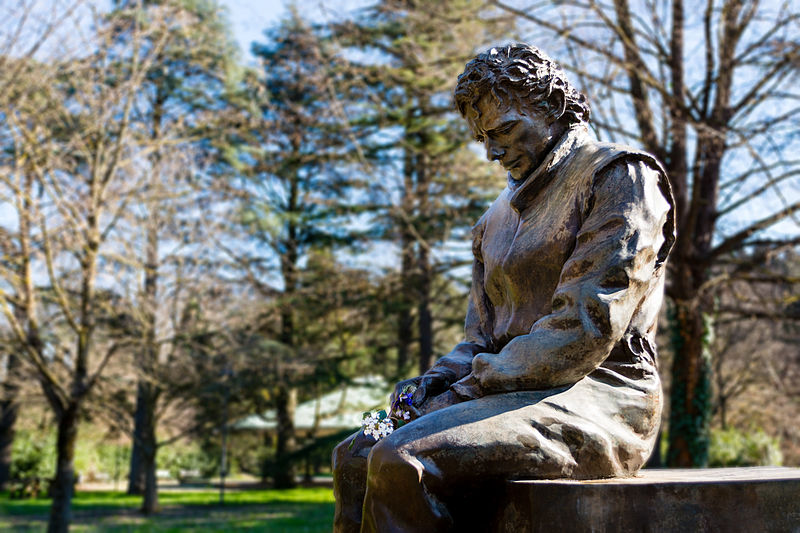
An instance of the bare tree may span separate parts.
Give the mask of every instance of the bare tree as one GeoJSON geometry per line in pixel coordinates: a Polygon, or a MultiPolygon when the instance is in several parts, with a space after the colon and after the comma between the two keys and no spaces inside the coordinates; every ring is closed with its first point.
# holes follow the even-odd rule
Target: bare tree
{"type": "Polygon", "coordinates": [[[800,309],[797,305],[798,254],[785,253],[773,258],[746,279],[729,283],[716,295],[715,304],[714,378],[715,384],[714,419],[723,429],[734,423],[747,430],[758,426],[770,429],[771,434],[784,436],[785,457],[790,461],[797,456],[797,444],[800,434],[793,421],[797,414],[800,386],[800,326],[800,309]],[[770,406],[769,416],[753,416],[751,405],[770,406]],[[778,282],[773,278],[776,272],[786,281],[778,282]]]}
{"type": "Polygon", "coordinates": [[[559,2],[556,6],[519,7],[503,0],[492,0],[493,6],[516,15],[535,28],[537,44],[549,49],[577,78],[594,103],[594,123],[601,135],[638,144],[662,161],[670,178],[677,206],[678,239],[671,258],[667,295],[674,304],[674,352],[668,461],[671,466],[701,465],[707,460],[712,381],[708,335],[714,295],[722,281],[747,276],[769,256],[799,243],[797,213],[800,209],[797,192],[800,161],[793,154],[797,153],[796,131],[800,112],[797,77],[800,61],[799,14],[793,2],[762,3],[742,0],[707,0],[701,9],[688,9],[683,0],[632,2],[627,0],[559,2]],[[758,245],[761,254],[750,254],[722,278],[714,276],[714,266],[758,245]]]}
{"type": "MultiPolygon", "coordinates": [[[[43,48],[55,41],[59,32],[63,32],[74,20],[77,12],[86,3],[82,0],[69,0],[59,3],[58,9],[45,10],[34,0],[21,0],[0,7],[0,18],[6,22],[0,30],[0,69],[7,71],[0,78],[0,110],[26,96],[24,91],[15,90],[14,82],[18,75],[24,75],[30,61],[42,54],[43,48]]],[[[11,452],[19,406],[17,395],[20,389],[21,369],[13,335],[10,335],[5,344],[7,348],[0,359],[0,488],[9,481],[11,452]]],[[[23,217],[17,232],[3,233],[0,239],[0,249],[5,257],[10,259],[4,263],[7,268],[21,278],[25,278],[29,264],[15,259],[25,255],[29,243],[21,235],[30,224],[30,218],[23,217]]],[[[13,293],[9,303],[20,320],[24,320],[24,302],[13,293]]],[[[11,149],[12,140],[5,130],[0,136],[0,142],[4,150],[11,149]]],[[[10,173],[11,159],[3,158],[0,162],[4,173],[10,173]]],[[[14,194],[0,196],[0,203],[15,204],[14,194]]],[[[43,74],[47,67],[40,63],[37,67],[43,74]]],[[[25,206],[13,205],[16,210],[25,206]]]]}
{"type": "Polygon", "coordinates": [[[74,457],[79,418],[86,400],[114,354],[131,341],[129,337],[118,337],[112,327],[120,305],[120,294],[114,293],[126,271],[114,235],[132,197],[140,193],[141,182],[136,167],[152,148],[147,138],[132,125],[131,114],[148,70],[163,46],[163,41],[152,40],[152,46],[142,47],[146,34],[143,29],[127,44],[130,54],[120,55],[114,28],[97,19],[85,55],[42,64],[33,59],[5,59],[6,66],[0,75],[0,85],[7,87],[2,105],[6,125],[3,132],[9,142],[0,176],[3,193],[16,209],[8,232],[20,250],[12,265],[2,265],[3,288],[0,292],[0,310],[20,349],[20,359],[34,370],[57,422],[57,466],[52,488],[53,500],[48,531],[68,531],[74,480],[74,457]]]}
{"type": "Polygon", "coordinates": [[[155,477],[157,444],[155,415],[163,391],[157,377],[165,372],[161,367],[170,357],[162,357],[159,336],[158,314],[164,315],[162,278],[175,273],[176,257],[182,253],[198,253],[194,246],[202,237],[203,219],[196,210],[207,197],[200,187],[193,187],[206,164],[203,146],[220,140],[216,132],[205,126],[212,115],[225,107],[225,89],[231,78],[234,48],[218,6],[214,1],[196,3],[173,0],[155,3],[118,0],[107,18],[114,26],[118,42],[126,44],[141,37],[143,28],[147,33],[147,44],[164,43],[148,71],[132,114],[132,119],[152,146],[140,169],[147,187],[133,204],[127,223],[142,232],[133,231],[128,242],[135,244],[128,257],[139,257],[136,266],[141,271],[142,289],[134,298],[139,304],[132,316],[136,320],[140,340],[136,371],[138,375],[134,438],[128,491],[132,494],[143,494],[143,510],[149,514],[156,510],[158,496],[155,477]]]}

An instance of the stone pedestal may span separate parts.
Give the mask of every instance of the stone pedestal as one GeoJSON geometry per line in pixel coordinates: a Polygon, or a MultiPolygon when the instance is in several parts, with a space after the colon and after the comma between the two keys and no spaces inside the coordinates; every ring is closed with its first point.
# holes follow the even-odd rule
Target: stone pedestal
{"type": "Polygon", "coordinates": [[[494,532],[676,532],[748,532],[800,532],[800,468],[754,467],[747,468],[644,470],[635,478],[582,481],[565,480],[513,481],[507,484],[507,496],[494,522],[494,532]]]}

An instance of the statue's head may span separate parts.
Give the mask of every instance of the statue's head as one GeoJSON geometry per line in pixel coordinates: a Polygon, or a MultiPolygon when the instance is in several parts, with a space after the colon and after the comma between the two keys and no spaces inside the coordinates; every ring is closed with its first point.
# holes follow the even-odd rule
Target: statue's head
{"type": "Polygon", "coordinates": [[[544,53],[535,47],[523,44],[515,44],[500,48],[493,48],[477,56],[467,64],[464,71],[459,77],[454,94],[456,105],[462,115],[466,118],[468,107],[479,113],[478,103],[484,95],[490,94],[500,108],[515,106],[520,113],[535,109],[550,119],[570,124],[589,121],[590,109],[586,97],[571,85],[562,69],[544,53]]]}
{"type": "Polygon", "coordinates": [[[588,121],[589,107],[584,95],[571,86],[562,70],[550,59],[538,49],[525,45],[513,45],[500,49],[494,48],[470,61],[458,80],[455,92],[455,104],[468,123],[477,141],[485,143],[487,160],[498,160],[514,180],[524,180],[539,166],[558,140],[571,125],[588,121]]]}

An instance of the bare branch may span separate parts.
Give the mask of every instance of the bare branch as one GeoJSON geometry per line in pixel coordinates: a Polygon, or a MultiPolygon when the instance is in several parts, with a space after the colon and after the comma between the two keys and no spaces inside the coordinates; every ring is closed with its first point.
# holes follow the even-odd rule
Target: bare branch
{"type": "MultiPolygon", "coordinates": [[[[723,240],[721,243],[711,250],[709,260],[715,259],[721,256],[746,246],[758,244],[758,241],[747,242],[749,238],[756,233],[773,225],[788,217],[794,213],[800,210],[800,202],[797,202],[775,213],[752,224],[746,228],[723,240]]],[[[768,242],[773,244],[777,241],[760,241],[761,243],[768,242]]],[[[796,240],[792,239],[785,242],[793,242],[796,240]]]]}

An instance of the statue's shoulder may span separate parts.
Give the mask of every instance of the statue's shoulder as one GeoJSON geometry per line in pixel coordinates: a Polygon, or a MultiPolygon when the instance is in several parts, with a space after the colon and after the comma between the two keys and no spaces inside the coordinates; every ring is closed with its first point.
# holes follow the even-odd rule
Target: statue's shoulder
{"type": "Polygon", "coordinates": [[[660,162],[651,154],[627,145],[607,142],[602,142],[591,140],[576,148],[575,153],[571,159],[571,164],[583,169],[591,171],[592,174],[596,174],[617,161],[624,160],[640,161],[666,177],[666,173],[660,162]]]}
{"type": "MultiPolygon", "coordinates": [[[[662,165],[653,155],[629,146],[615,143],[606,143],[593,141],[579,147],[575,163],[581,165],[586,165],[591,168],[592,182],[592,191],[599,178],[609,175],[602,171],[617,162],[639,162],[644,164],[655,172],[637,173],[645,182],[649,182],[653,187],[659,191],[669,206],[663,225],[664,242],[658,254],[657,265],[663,264],[676,239],[675,216],[675,202],[670,182],[662,165]]],[[[644,191],[648,187],[642,186],[640,190],[644,191]]],[[[623,174],[615,173],[615,177],[623,174]]]]}

